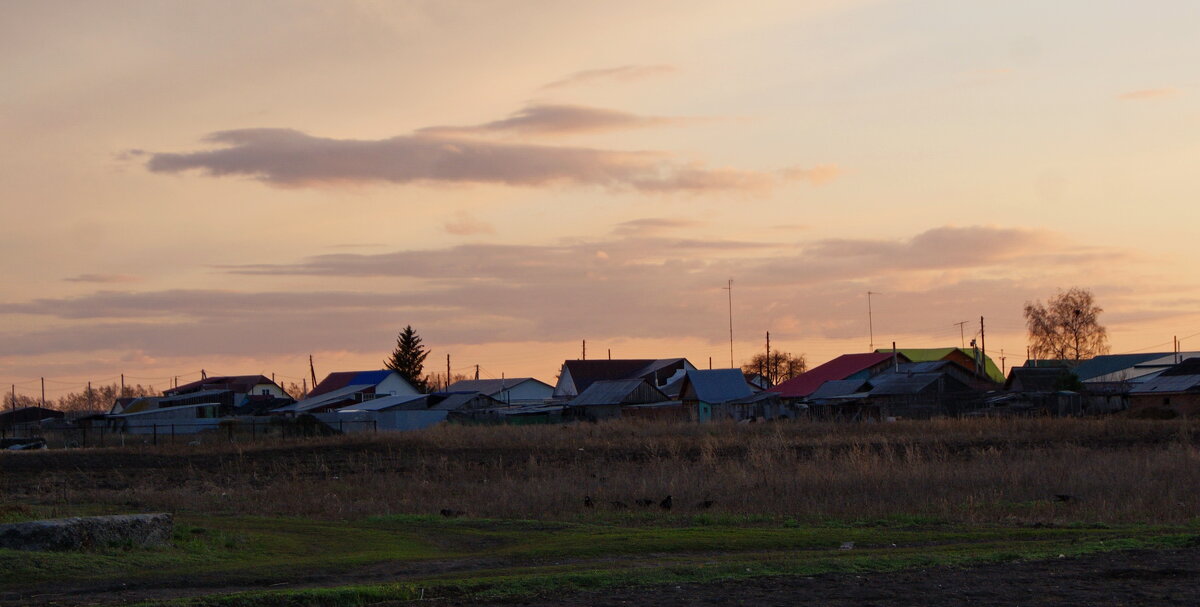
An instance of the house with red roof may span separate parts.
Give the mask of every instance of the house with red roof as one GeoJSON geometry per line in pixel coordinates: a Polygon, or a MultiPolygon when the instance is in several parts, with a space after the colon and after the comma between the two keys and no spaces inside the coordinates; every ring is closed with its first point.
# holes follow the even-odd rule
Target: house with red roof
{"type": "Polygon", "coordinates": [[[768,391],[777,393],[786,399],[801,399],[809,397],[828,381],[865,380],[891,368],[897,364],[911,362],[902,354],[874,352],[870,353],[845,354],[775,386],[768,391]]]}

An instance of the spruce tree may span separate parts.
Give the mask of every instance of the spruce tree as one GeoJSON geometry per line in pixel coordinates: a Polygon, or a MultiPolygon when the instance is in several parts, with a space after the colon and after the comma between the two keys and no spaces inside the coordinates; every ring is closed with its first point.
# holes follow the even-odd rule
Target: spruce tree
{"type": "Polygon", "coordinates": [[[396,348],[389,358],[384,361],[387,368],[397,372],[416,389],[421,392],[427,392],[427,387],[423,377],[423,363],[430,352],[422,345],[422,341],[410,325],[398,334],[396,348]]]}

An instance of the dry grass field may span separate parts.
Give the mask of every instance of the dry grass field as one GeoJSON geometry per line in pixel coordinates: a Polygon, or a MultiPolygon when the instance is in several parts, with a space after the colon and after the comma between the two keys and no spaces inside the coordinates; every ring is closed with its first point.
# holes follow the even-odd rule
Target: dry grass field
{"type": "Polygon", "coordinates": [[[851,425],[814,423],[680,425],[619,422],[560,426],[442,426],[419,432],[359,435],[234,445],[214,437],[212,444],[55,451],[6,455],[0,507],[71,511],[77,507],[305,517],[335,521],[390,514],[435,514],[446,508],[474,517],[562,520],[627,516],[639,511],[638,500],[654,500],[645,510],[660,519],[678,515],[788,516],[797,520],[859,520],[904,516],[968,523],[1046,523],[1080,521],[1103,523],[1178,523],[1194,519],[1200,507],[1200,429],[1189,422],[1112,419],[953,420],[851,425]],[[673,497],[669,513],[657,505],[667,494],[673,497]]]}

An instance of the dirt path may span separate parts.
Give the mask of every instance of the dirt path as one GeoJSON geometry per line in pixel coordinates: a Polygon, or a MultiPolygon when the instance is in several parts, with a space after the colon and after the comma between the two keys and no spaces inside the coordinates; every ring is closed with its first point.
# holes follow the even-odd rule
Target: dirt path
{"type": "MultiPolygon", "coordinates": [[[[766,578],[715,584],[690,584],[584,593],[508,603],[528,607],[611,607],[641,605],[660,607],[693,607],[751,605],[758,607],[812,605],[832,607],[969,606],[1054,606],[1103,607],[1200,605],[1200,548],[1172,551],[1138,551],[1101,554],[1082,558],[978,566],[964,569],[934,568],[875,574],[834,574],[811,577],[766,578]]],[[[499,603],[452,600],[435,601],[439,607],[480,607],[499,603]]]]}
{"type": "MultiPolygon", "coordinates": [[[[1080,558],[956,568],[943,567],[874,574],[832,574],[809,577],[781,577],[744,580],[715,584],[690,584],[621,589],[545,597],[502,603],[428,597],[423,603],[443,607],[479,607],[502,604],[530,607],[583,606],[610,607],[641,605],[660,607],[700,607],[724,605],[784,606],[811,605],[842,607],[1040,605],[1067,606],[1200,605],[1200,548],[1168,551],[1139,551],[1108,553],[1080,558]]],[[[117,581],[105,585],[65,586],[36,593],[0,595],[0,606],[35,605],[46,606],[115,605],[245,591],[389,582],[453,571],[487,570],[504,562],[427,562],[421,565],[381,564],[355,574],[310,576],[284,584],[272,581],[223,585],[215,580],[176,580],[177,584],[125,585],[117,581]]]]}

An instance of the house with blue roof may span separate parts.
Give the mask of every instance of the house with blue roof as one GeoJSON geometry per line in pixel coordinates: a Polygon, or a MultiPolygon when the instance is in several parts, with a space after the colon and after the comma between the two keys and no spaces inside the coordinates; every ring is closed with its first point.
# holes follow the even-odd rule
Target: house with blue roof
{"type": "Polygon", "coordinates": [[[382,370],[341,372],[331,373],[315,387],[303,400],[274,410],[274,413],[293,415],[307,413],[314,413],[330,411],[384,397],[413,396],[422,394],[394,370],[382,370]]]}

